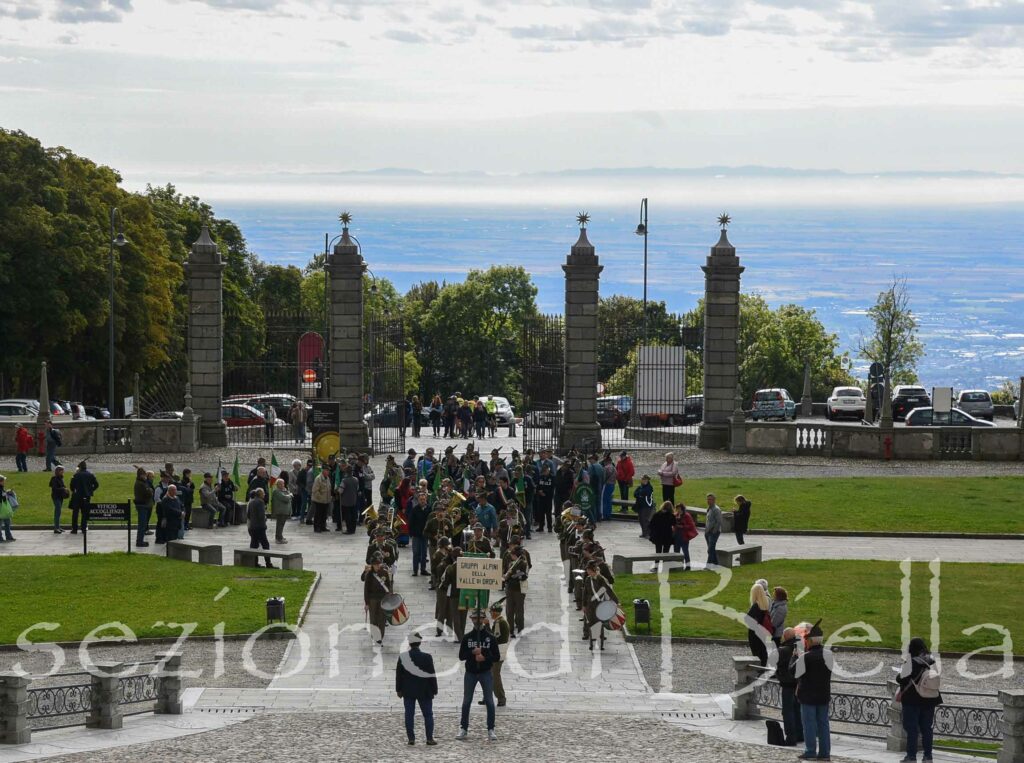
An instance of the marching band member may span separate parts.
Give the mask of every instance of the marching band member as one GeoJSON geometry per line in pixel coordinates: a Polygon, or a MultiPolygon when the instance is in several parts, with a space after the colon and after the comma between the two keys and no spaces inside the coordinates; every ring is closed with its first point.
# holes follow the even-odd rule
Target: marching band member
{"type": "Polygon", "coordinates": [[[525,626],[525,599],[527,591],[528,570],[526,560],[522,555],[521,550],[517,545],[509,549],[510,561],[508,570],[503,577],[507,596],[508,612],[513,639],[517,630],[521,634],[525,626]]]}
{"type": "Polygon", "coordinates": [[[618,603],[618,598],[610,584],[600,573],[600,568],[598,560],[591,560],[586,567],[586,576],[584,580],[583,596],[585,604],[583,639],[590,641],[590,648],[592,652],[594,640],[591,629],[596,623],[601,629],[601,649],[603,649],[604,635],[603,623],[598,620],[596,612],[599,603],[610,600],[618,603]]]}
{"type": "Polygon", "coordinates": [[[371,638],[378,644],[382,643],[388,617],[386,612],[381,607],[382,599],[388,594],[393,592],[393,586],[391,577],[384,565],[384,557],[378,553],[374,553],[364,568],[360,579],[364,582],[364,608],[369,617],[371,638]]]}

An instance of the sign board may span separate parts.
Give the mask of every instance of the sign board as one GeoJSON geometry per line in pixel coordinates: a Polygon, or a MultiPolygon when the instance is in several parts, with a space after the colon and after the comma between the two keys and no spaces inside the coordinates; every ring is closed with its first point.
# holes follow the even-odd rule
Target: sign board
{"type": "MultiPolygon", "coordinates": [[[[113,503],[96,502],[89,505],[89,521],[93,522],[97,520],[119,520],[127,524],[127,553],[132,554],[132,541],[131,502],[113,503]]],[[[88,555],[88,539],[89,533],[83,524],[82,540],[83,546],[83,555],[88,555]]]]}
{"type": "Polygon", "coordinates": [[[950,414],[953,406],[953,389],[950,387],[933,387],[932,394],[932,401],[933,415],[938,414],[950,414]]]}
{"type": "Polygon", "coordinates": [[[127,521],[130,515],[130,503],[94,503],[90,504],[90,521],[99,520],[116,520],[127,521]]]}
{"type": "Polygon", "coordinates": [[[302,370],[299,376],[302,397],[308,399],[321,397],[325,373],[325,343],[323,338],[318,332],[306,332],[298,339],[297,354],[298,367],[302,370]]]}
{"type": "Polygon", "coordinates": [[[311,402],[312,409],[309,420],[314,450],[319,458],[324,462],[332,454],[340,453],[340,403],[333,401],[323,401],[315,400],[311,402]]]}
{"type": "Polygon", "coordinates": [[[685,411],[685,349],[681,346],[640,346],[638,350],[638,358],[634,400],[631,415],[648,416],[664,416],[683,415],[685,411]]]}
{"type": "Polygon", "coordinates": [[[124,415],[128,417],[132,416],[134,412],[134,396],[124,397],[123,403],[124,405],[124,415]]]}
{"type": "Polygon", "coordinates": [[[596,521],[596,492],[587,484],[580,484],[576,489],[573,496],[574,503],[580,508],[584,515],[591,519],[591,521],[596,521]]]}
{"type": "Polygon", "coordinates": [[[500,591],[502,586],[502,564],[500,559],[492,559],[488,557],[476,557],[460,556],[457,562],[457,586],[461,588],[481,590],[500,591]]]}

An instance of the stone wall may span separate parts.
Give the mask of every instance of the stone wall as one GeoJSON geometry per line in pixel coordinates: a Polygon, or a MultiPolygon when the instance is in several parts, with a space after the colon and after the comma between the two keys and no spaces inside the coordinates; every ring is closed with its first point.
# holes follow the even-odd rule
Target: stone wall
{"type": "MultiPolygon", "coordinates": [[[[106,453],[192,453],[200,449],[200,421],[197,417],[190,421],[175,419],[119,419],[90,421],[72,420],[62,421],[59,417],[54,423],[61,433],[63,444],[58,451],[58,457],[73,455],[86,455],[106,453]]],[[[17,423],[0,425],[0,454],[11,455],[15,454],[14,435],[17,423]]],[[[24,422],[34,435],[36,427],[34,422],[24,422]]],[[[34,448],[29,455],[37,454],[34,448]]]]}
{"type": "Polygon", "coordinates": [[[1024,460],[1024,432],[1017,428],[905,427],[886,428],[843,425],[814,422],[748,422],[732,427],[735,435],[729,449],[735,453],[782,455],[803,455],[844,458],[886,459],[887,442],[891,449],[891,458],[895,460],[988,460],[1011,461],[1024,460]]]}

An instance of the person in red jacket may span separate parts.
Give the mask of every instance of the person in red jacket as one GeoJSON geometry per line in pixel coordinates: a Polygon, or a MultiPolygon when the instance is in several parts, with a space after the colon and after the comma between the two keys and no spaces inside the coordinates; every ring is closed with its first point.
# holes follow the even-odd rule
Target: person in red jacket
{"type": "MultiPolygon", "coordinates": [[[[635,467],[633,461],[626,451],[622,451],[616,464],[616,479],[619,489],[621,500],[628,500],[629,494],[629,490],[635,475],[635,467]]],[[[619,511],[624,512],[628,511],[628,507],[624,506],[619,511]]]]}
{"type": "Polygon", "coordinates": [[[20,472],[28,472],[27,459],[27,455],[31,449],[34,443],[32,435],[23,424],[19,424],[16,429],[15,435],[16,451],[16,469],[20,472]]]}

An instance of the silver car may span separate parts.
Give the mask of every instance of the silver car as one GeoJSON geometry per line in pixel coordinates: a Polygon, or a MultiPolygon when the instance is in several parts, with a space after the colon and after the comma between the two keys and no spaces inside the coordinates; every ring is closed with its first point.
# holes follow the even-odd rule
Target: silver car
{"type": "Polygon", "coordinates": [[[994,405],[989,392],[982,390],[964,390],[959,393],[956,404],[956,407],[976,418],[993,421],[994,417],[994,405]]]}

